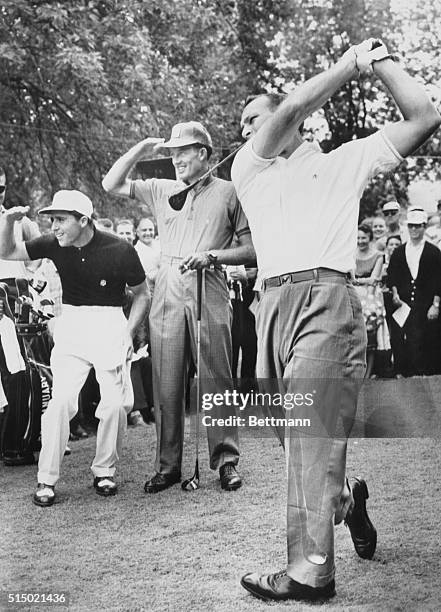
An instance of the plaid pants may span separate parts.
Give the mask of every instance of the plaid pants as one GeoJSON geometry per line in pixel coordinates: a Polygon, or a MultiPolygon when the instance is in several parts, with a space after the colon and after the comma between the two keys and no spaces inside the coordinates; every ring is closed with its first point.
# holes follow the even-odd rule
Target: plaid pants
{"type": "MultiPolygon", "coordinates": [[[[156,471],[166,474],[180,474],[182,460],[186,390],[190,363],[196,364],[197,304],[197,271],[188,271],[182,275],[178,269],[180,258],[168,258],[162,264],[157,276],[153,301],[149,318],[153,368],[153,383],[157,436],[156,471]]],[[[201,360],[200,369],[202,392],[204,392],[204,382],[216,380],[216,386],[230,388],[232,384],[231,377],[231,306],[225,280],[221,270],[205,270],[202,292],[201,337],[201,360]]],[[[238,435],[235,427],[207,427],[211,469],[217,469],[227,462],[237,464],[239,457],[238,435]]]]}

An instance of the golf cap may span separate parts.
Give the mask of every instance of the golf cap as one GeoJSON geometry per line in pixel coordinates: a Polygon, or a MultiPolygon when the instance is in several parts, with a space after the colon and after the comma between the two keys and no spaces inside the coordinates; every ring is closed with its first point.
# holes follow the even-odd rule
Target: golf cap
{"type": "Polygon", "coordinates": [[[54,194],[51,205],[38,211],[39,214],[52,214],[56,212],[61,212],[76,213],[91,218],[93,213],[93,205],[90,199],[83,193],[77,190],[60,190],[54,194]]]}
{"type": "Polygon", "coordinates": [[[209,147],[211,150],[213,147],[211,138],[208,132],[200,122],[194,121],[179,123],[173,126],[170,139],[162,144],[164,148],[173,148],[187,146],[193,144],[200,144],[209,147]]]}
{"type": "Polygon", "coordinates": [[[392,211],[397,212],[400,210],[400,206],[398,202],[394,201],[389,201],[382,206],[382,210],[383,212],[388,211],[392,211]]]}
{"type": "Polygon", "coordinates": [[[428,216],[425,210],[415,208],[408,211],[407,215],[406,224],[427,224],[428,216]]]}

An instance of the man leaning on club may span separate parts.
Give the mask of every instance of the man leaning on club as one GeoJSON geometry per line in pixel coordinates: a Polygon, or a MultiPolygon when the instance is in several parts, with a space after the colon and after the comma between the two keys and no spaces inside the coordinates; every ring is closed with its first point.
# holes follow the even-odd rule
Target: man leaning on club
{"type": "Polygon", "coordinates": [[[350,281],[349,272],[354,268],[360,198],[369,180],[378,173],[392,170],[430,136],[440,124],[441,118],[423,89],[398,64],[383,44],[371,39],[349,49],[333,67],[309,80],[283,99],[265,94],[248,101],[242,113],[242,134],[249,141],[235,158],[232,169],[232,179],[251,228],[263,290],[256,317],[259,348],[257,370],[258,377],[279,379],[287,392],[296,392],[305,387],[315,391],[313,407],[296,409],[299,415],[310,416],[311,430],[290,428],[285,431],[288,477],[288,508],[287,515],[288,561],[286,569],[273,574],[247,574],[242,578],[241,585],[255,596],[267,600],[313,600],[330,598],[335,594],[334,525],[346,520],[359,557],[371,559],[375,551],[376,533],[366,512],[367,486],[363,480],[356,479],[351,492],[345,474],[347,439],[355,419],[358,387],[365,370],[366,336],[360,303],[350,281]],[[315,144],[302,141],[298,128],[306,117],[319,108],[346,82],[361,75],[365,78],[380,80],[388,89],[403,117],[401,121],[388,124],[371,136],[349,142],[325,155],[315,144]]]}
{"type": "Polygon", "coordinates": [[[42,445],[38,466],[38,486],[33,498],[35,504],[44,507],[51,506],[55,500],[55,485],[59,479],[61,463],[69,436],[69,422],[78,411],[78,395],[92,367],[94,367],[100,390],[101,399],[95,414],[99,421],[97,430],[96,453],[91,467],[94,477],[93,483],[97,494],[104,496],[114,495],[117,491],[114,475],[127,423],[127,414],[133,406],[133,394],[130,381],[130,361],[133,337],[137,327],[144,317],[149,303],[149,294],[142,265],[133,246],[109,233],[97,230],[92,222],[93,204],[86,195],[76,190],[62,190],[55,193],[51,206],[38,211],[52,218],[52,233],[26,242],[16,242],[14,226],[28,212],[28,207],[15,207],[5,211],[0,220],[0,258],[26,261],[44,258],[52,259],[59,273],[62,286],[63,309],[55,324],[54,345],[51,356],[53,379],[52,398],[42,418],[41,429],[42,445]],[[134,297],[128,322],[122,311],[126,285],[130,286],[134,297]]]}
{"type": "MultiPolygon", "coordinates": [[[[191,121],[173,126],[170,140],[147,138],[133,147],[115,163],[103,180],[103,186],[106,191],[131,197],[149,206],[156,219],[161,247],[161,259],[149,319],[153,369],[153,385],[157,434],[156,473],[144,486],[147,493],[160,492],[181,480],[185,398],[190,361],[196,362],[196,343],[197,269],[204,269],[201,322],[200,371],[202,385],[209,380],[221,386],[231,385],[231,307],[222,264],[238,264],[252,262],[255,258],[248,225],[231,183],[209,175],[188,193],[182,210],[174,210],[169,203],[169,196],[183,189],[208,172],[213,141],[202,123],[191,121]],[[159,147],[169,149],[178,180],[156,179],[132,180],[128,177],[134,165],[159,147]],[[230,247],[235,235],[238,246],[230,247]]],[[[211,470],[219,469],[221,487],[225,490],[235,490],[241,486],[241,479],[236,469],[239,458],[238,434],[235,427],[207,427],[211,470]]]]}

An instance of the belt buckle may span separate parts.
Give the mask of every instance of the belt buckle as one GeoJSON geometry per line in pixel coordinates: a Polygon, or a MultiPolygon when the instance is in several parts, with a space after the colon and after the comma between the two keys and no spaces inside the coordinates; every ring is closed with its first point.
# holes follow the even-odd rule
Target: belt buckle
{"type": "Polygon", "coordinates": [[[283,285],[289,283],[291,280],[291,274],[289,273],[287,274],[283,274],[285,275],[280,276],[280,285],[283,285]]]}

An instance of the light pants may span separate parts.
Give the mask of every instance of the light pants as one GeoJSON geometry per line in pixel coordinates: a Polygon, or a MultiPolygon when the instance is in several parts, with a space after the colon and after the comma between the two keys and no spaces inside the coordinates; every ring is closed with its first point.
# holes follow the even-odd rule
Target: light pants
{"type": "MultiPolygon", "coordinates": [[[[190,361],[196,363],[197,303],[197,272],[192,270],[182,274],[178,271],[179,258],[164,258],[157,276],[153,301],[149,317],[153,372],[153,383],[157,436],[156,471],[165,474],[180,474],[183,448],[185,405],[185,397],[190,361]]],[[[225,280],[222,271],[217,270],[205,270],[202,292],[201,337],[201,393],[207,392],[207,388],[219,390],[232,389],[231,364],[232,356],[231,325],[232,311],[225,280]]],[[[227,462],[237,464],[240,457],[237,427],[207,427],[211,469],[217,469],[227,462]]],[[[219,416],[228,417],[228,411],[222,406],[219,416]]]]}
{"type": "Polygon", "coordinates": [[[113,307],[81,306],[77,307],[64,305],[61,317],[56,322],[51,363],[53,378],[52,398],[43,416],[41,425],[42,443],[38,467],[38,482],[55,485],[59,477],[61,464],[69,437],[69,422],[78,411],[78,396],[92,367],[94,367],[100,388],[101,399],[95,414],[99,421],[97,432],[96,454],[91,467],[94,476],[113,476],[127,425],[127,415],[133,407],[133,393],[130,380],[130,363],[126,359],[130,342],[126,332],[127,322],[120,308],[113,307]]]}
{"type": "Polygon", "coordinates": [[[257,316],[258,351],[257,370],[259,379],[269,379],[268,384],[274,386],[275,382],[284,393],[312,393],[313,405],[299,405],[284,416],[311,420],[309,427],[289,427],[277,432],[286,451],[288,487],[287,520],[288,559],[287,572],[295,581],[315,587],[324,586],[334,578],[334,524],[342,521],[353,502],[345,477],[347,438],[350,433],[355,417],[358,393],[365,370],[366,336],[360,302],[353,287],[344,276],[336,276],[284,285],[266,290],[259,304],[257,316]]]}

